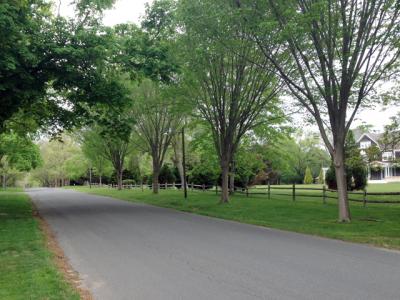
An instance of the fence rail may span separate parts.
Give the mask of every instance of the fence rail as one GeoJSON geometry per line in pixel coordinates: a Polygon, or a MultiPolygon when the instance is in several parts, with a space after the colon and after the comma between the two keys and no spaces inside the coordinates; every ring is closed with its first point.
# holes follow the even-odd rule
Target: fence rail
{"type": "MultiPolygon", "coordinates": [[[[286,196],[291,197],[293,201],[297,201],[299,197],[321,198],[324,205],[328,199],[338,199],[337,195],[331,195],[338,192],[335,190],[329,189],[324,186],[321,188],[303,187],[299,187],[294,184],[291,186],[286,186],[270,185],[263,187],[248,187],[250,188],[235,187],[234,193],[243,194],[250,198],[253,195],[265,195],[269,199],[273,196],[286,196]],[[281,192],[286,190],[288,193],[281,192]],[[307,191],[311,193],[303,193],[307,191]]],[[[348,200],[352,202],[356,202],[363,203],[365,207],[367,203],[384,204],[400,204],[400,192],[369,192],[366,190],[361,191],[348,191],[349,196],[348,200]],[[399,200],[388,200],[384,199],[380,200],[371,199],[371,197],[375,197],[380,196],[384,197],[391,196],[398,196],[399,200]],[[353,197],[357,195],[361,197],[358,199],[353,197]]],[[[194,191],[213,192],[217,194],[221,192],[221,188],[213,185],[200,185],[192,183],[188,183],[186,188],[190,191],[194,191]]],[[[152,189],[153,185],[143,184],[125,184],[121,186],[124,189],[152,189]]],[[[160,189],[173,189],[182,188],[182,183],[160,183],[158,187],[160,189]]],[[[101,187],[118,188],[118,185],[114,184],[101,185],[92,183],[92,187],[101,187]]]]}

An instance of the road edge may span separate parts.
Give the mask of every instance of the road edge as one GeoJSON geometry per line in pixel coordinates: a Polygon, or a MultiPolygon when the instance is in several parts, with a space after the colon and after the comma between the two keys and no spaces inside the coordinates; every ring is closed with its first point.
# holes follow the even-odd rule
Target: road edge
{"type": "Polygon", "coordinates": [[[32,212],[33,218],[37,220],[39,225],[39,228],[44,235],[45,245],[49,251],[52,255],[52,259],[57,269],[60,273],[64,279],[79,295],[81,300],[94,300],[94,298],[90,291],[82,285],[82,280],[78,272],[74,270],[69,261],[63,250],[60,246],[57,239],[55,234],[48,223],[40,214],[34,202],[31,197],[27,194],[30,200],[32,207],[32,212]]]}

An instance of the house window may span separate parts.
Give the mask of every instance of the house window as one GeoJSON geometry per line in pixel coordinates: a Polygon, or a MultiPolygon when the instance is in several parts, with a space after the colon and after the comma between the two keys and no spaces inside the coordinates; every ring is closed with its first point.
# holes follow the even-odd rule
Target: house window
{"type": "Polygon", "coordinates": [[[371,142],[369,141],[365,141],[360,143],[360,148],[362,149],[366,149],[370,147],[371,146],[371,142]]]}
{"type": "Polygon", "coordinates": [[[382,155],[382,159],[386,161],[392,160],[393,156],[393,153],[391,152],[384,152],[382,155]]]}
{"type": "Polygon", "coordinates": [[[398,159],[400,158],[400,151],[396,151],[395,154],[395,158],[398,159]]]}

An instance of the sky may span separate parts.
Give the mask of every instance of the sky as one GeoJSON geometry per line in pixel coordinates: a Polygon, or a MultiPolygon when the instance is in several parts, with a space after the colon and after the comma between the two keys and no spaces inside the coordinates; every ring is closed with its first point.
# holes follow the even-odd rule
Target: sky
{"type": "MultiPolygon", "coordinates": [[[[117,0],[113,9],[105,11],[103,20],[105,25],[110,26],[121,23],[131,22],[139,24],[142,16],[144,15],[145,9],[145,3],[151,3],[153,0],[117,0]]],[[[400,112],[400,108],[394,105],[387,107],[383,107],[379,105],[376,107],[359,111],[356,119],[353,123],[353,128],[363,123],[371,124],[375,130],[381,131],[385,125],[389,123],[389,118],[400,112]]],[[[61,7],[60,11],[62,15],[71,16],[73,15],[73,10],[69,4],[71,0],[61,0],[61,7]]],[[[297,116],[299,117],[294,119],[301,119],[301,116],[297,116]]]]}

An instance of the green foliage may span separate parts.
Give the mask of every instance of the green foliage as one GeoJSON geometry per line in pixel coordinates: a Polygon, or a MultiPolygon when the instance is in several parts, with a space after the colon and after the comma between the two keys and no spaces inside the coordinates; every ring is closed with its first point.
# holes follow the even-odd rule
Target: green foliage
{"type": "Polygon", "coordinates": [[[303,184],[312,184],[313,182],[313,177],[311,171],[311,170],[307,165],[306,171],[305,169],[305,174],[303,182],[305,183],[303,184]]]}
{"type": "Polygon", "coordinates": [[[150,6],[147,2],[146,5],[146,13],[144,19],[141,24],[141,26],[153,39],[162,40],[162,39],[166,40],[170,39],[176,35],[176,1],[170,0],[154,0],[150,6]]]}
{"type": "MultiPolygon", "coordinates": [[[[45,127],[47,131],[59,131],[61,127],[70,128],[75,124],[83,122],[87,107],[99,103],[109,104],[110,98],[105,96],[112,92],[121,96],[122,89],[112,76],[105,76],[108,70],[110,54],[114,41],[108,30],[100,26],[93,15],[89,14],[78,20],[73,20],[52,16],[50,5],[47,1],[35,0],[33,1],[16,1],[12,4],[6,2],[0,4],[0,33],[2,48],[0,59],[0,72],[2,79],[0,86],[0,101],[2,109],[0,113],[0,131],[4,130],[5,122],[11,118],[17,113],[33,120],[40,126],[45,127]]],[[[87,6],[91,1],[81,1],[83,6],[87,6]]],[[[101,1],[97,1],[95,6],[99,6],[101,1]]]]}
{"type": "Polygon", "coordinates": [[[40,145],[40,151],[44,161],[42,166],[33,171],[31,175],[32,179],[38,181],[43,186],[62,186],[72,180],[76,180],[86,176],[89,166],[88,162],[85,158],[78,144],[71,137],[64,135],[61,140],[42,141],[40,145]]]}
{"type": "Polygon", "coordinates": [[[20,171],[29,171],[36,168],[42,164],[42,160],[40,154],[38,146],[34,144],[32,140],[27,136],[22,136],[12,133],[0,135],[0,159],[6,160],[9,167],[14,168],[20,171]]]}
{"type": "Polygon", "coordinates": [[[380,141],[379,142],[383,145],[384,151],[391,151],[395,149],[399,146],[400,142],[400,113],[397,114],[397,115],[390,118],[391,122],[387,125],[385,126],[383,135],[380,141]]]}
{"type": "Polygon", "coordinates": [[[262,155],[263,153],[258,151],[260,148],[255,144],[247,137],[245,137],[242,142],[236,155],[236,158],[234,166],[235,178],[235,186],[240,187],[247,187],[253,184],[257,174],[266,168],[266,165],[262,155]]]}
{"type": "Polygon", "coordinates": [[[220,172],[219,172],[218,168],[216,168],[211,164],[207,163],[207,161],[203,161],[195,165],[194,166],[190,172],[189,177],[189,182],[194,184],[210,186],[214,186],[216,182],[220,172]]]}
{"type": "Polygon", "coordinates": [[[316,177],[322,166],[329,166],[330,160],[328,153],[324,150],[318,137],[313,134],[309,134],[301,137],[301,132],[296,132],[295,134],[297,140],[291,137],[280,136],[280,138],[269,145],[265,152],[265,158],[268,162],[269,168],[270,168],[271,178],[278,177],[284,183],[303,183],[306,168],[309,167],[311,171],[312,177],[316,177]]]}
{"type": "Polygon", "coordinates": [[[127,185],[133,185],[137,184],[136,180],[132,179],[123,179],[122,182],[122,184],[127,185]]]}
{"type": "Polygon", "coordinates": [[[375,145],[372,145],[372,146],[366,149],[365,148],[365,152],[368,162],[371,163],[375,161],[380,161],[381,159],[381,151],[379,147],[375,145]]]}
{"type": "Polygon", "coordinates": [[[172,168],[167,164],[165,164],[161,167],[159,177],[159,182],[160,184],[167,183],[172,183],[176,181],[173,168],[172,168]]]}
{"type": "Polygon", "coordinates": [[[324,175],[324,171],[321,167],[318,177],[318,183],[321,184],[325,184],[324,175]]]}

